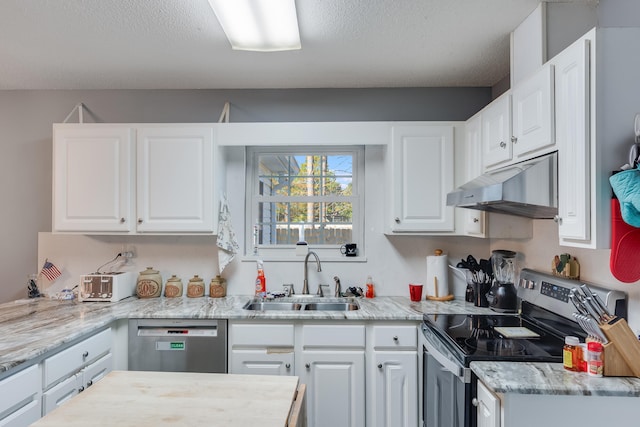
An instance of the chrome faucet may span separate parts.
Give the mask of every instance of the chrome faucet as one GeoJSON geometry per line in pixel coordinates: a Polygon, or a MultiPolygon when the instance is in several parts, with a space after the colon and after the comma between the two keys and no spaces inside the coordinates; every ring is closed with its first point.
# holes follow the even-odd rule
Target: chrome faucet
{"type": "Polygon", "coordinates": [[[317,267],[317,271],[321,273],[321,265],[320,260],[318,256],[315,252],[311,251],[309,251],[305,257],[304,264],[304,277],[302,294],[308,295],[309,293],[308,282],[308,260],[311,255],[315,256],[317,267]]]}

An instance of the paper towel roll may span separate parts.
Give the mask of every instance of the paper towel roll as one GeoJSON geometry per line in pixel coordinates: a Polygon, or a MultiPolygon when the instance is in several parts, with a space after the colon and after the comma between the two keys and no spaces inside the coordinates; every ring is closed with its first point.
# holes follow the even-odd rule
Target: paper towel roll
{"type": "Polygon", "coordinates": [[[426,257],[427,275],[426,288],[428,296],[439,298],[449,296],[448,277],[448,257],[440,250],[436,250],[434,255],[426,257]]]}

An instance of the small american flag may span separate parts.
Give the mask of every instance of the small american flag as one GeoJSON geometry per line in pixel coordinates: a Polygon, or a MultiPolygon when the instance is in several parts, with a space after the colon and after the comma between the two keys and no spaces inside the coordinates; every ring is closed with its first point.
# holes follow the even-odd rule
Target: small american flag
{"type": "Polygon", "coordinates": [[[50,281],[53,281],[62,275],[61,271],[52,263],[47,260],[45,260],[45,262],[42,268],[41,273],[43,275],[50,281]]]}

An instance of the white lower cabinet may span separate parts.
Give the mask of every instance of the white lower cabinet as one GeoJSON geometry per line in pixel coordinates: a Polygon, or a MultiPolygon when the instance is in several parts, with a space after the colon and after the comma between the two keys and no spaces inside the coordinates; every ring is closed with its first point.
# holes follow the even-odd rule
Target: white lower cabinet
{"type": "Polygon", "coordinates": [[[294,369],[294,324],[255,324],[231,323],[229,330],[229,372],[235,374],[280,375],[293,375],[294,369]]]}
{"type": "Polygon", "coordinates": [[[42,398],[42,415],[45,415],[71,398],[84,390],[112,370],[113,364],[111,350],[111,329],[106,329],[44,360],[42,364],[44,380],[42,398]]]}
{"type": "Polygon", "coordinates": [[[368,338],[368,357],[367,366],[368,370],[367,381],[368,402],[372,402],[367,407],[368,427],[413,427],[418,425],[418,375],[417,330],[416,325],[402,325],[376,324],[370,329],[368,338]]]}
{"type": "Polygon", "coordinates": [[[34,365],[0,381],[0,426],[5,427],[18,427],[29,425],[41,417],[41,405],[42,377],[41,370],[39,365],[34,365]]]}
{"type": "Polygon", "coordinates": [[[229,321],[229,373],[239,374],[297,375],[306,387],[307,426],[312,427],[337,426],[362,427],[401,427],[405,426],[414,427],[418,426],[418,385],[417,324],[393,322],[357,323],[353,322],[279,321],[266,324],[247,321],[229,321]]]}

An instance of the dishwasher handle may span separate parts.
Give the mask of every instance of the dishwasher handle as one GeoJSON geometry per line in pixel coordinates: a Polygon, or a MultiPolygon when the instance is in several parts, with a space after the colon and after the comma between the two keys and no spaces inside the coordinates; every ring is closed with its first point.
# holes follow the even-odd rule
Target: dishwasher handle
{"type": "Polygon", "coordinates": [[[142,337],[188,337],[190,338],[205,337],[209,338],[218,336],[218,327],[176,327],[178,328],[170,327],[149,327],[139,326],[137,332],[137,336],[142,337]]]}

